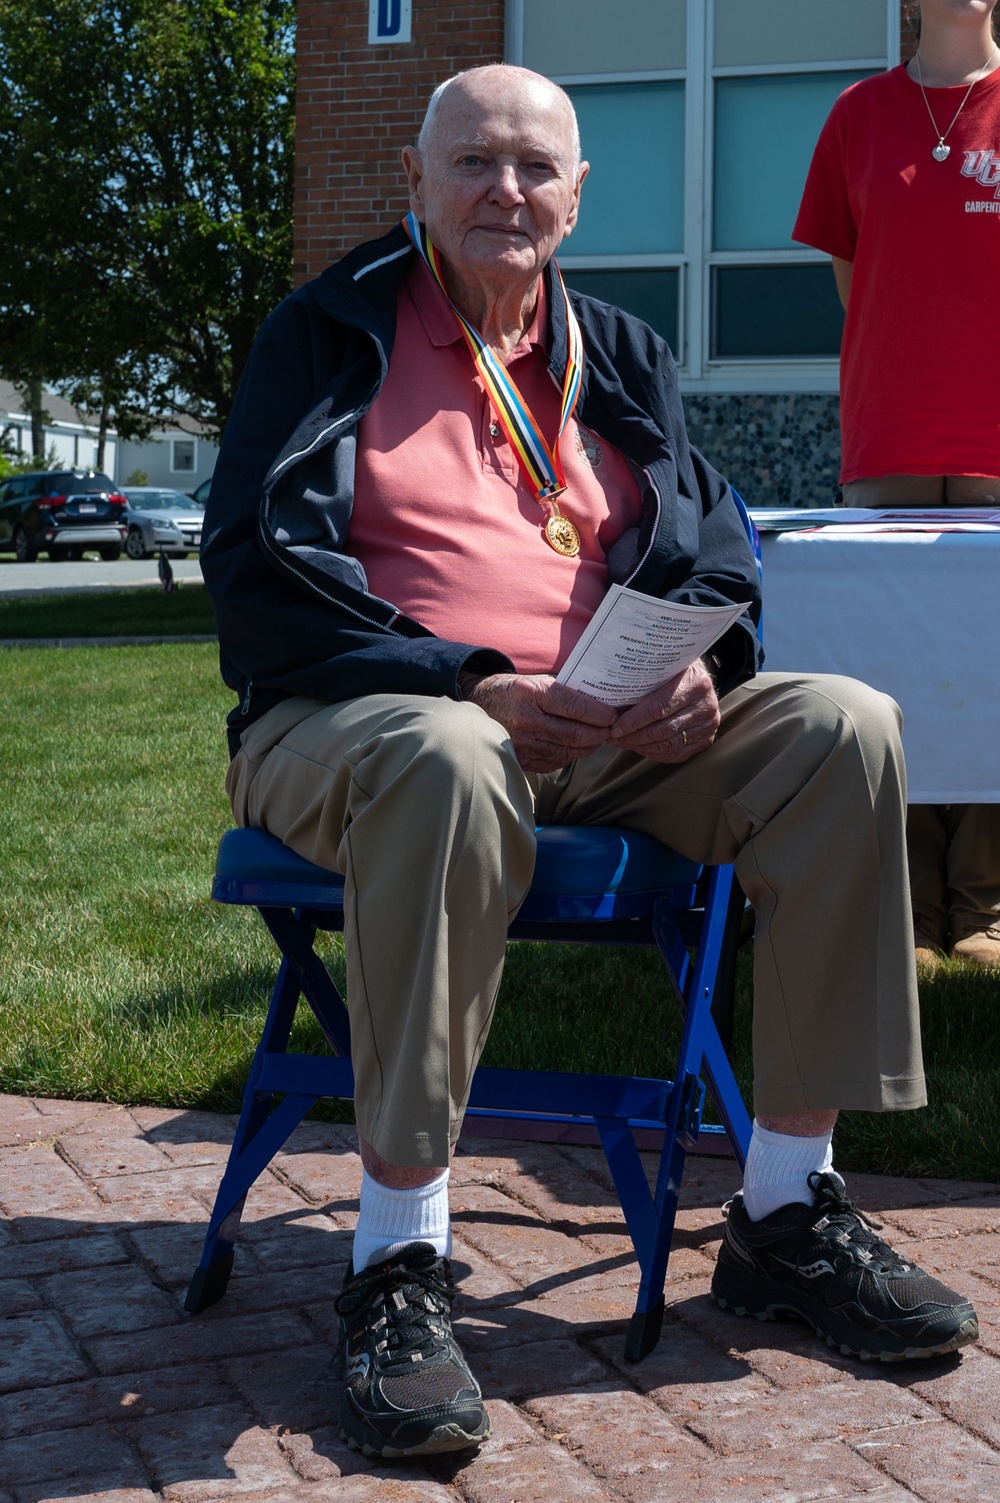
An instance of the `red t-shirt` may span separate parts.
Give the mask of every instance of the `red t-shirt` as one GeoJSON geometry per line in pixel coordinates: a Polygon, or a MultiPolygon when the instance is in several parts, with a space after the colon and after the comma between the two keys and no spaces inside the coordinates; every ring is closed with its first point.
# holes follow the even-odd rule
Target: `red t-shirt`
{"type": "MultiPolygon", "coordinates": [[[[1000,373],[996,331],[996,281],[1000,263],[1000,68],[974,86],[946,140],[951,152],[943,163],[931,157],[937,138],[918,84],[900,66],[851,86],[835,103],[817,144],[792,238],[854,264],[841,356],[842,481],[892,474],[1000,476],[1000,373]]],[[[927,97],[939,132],[947,131],[966,87],[927,89],[927,97]]]]}

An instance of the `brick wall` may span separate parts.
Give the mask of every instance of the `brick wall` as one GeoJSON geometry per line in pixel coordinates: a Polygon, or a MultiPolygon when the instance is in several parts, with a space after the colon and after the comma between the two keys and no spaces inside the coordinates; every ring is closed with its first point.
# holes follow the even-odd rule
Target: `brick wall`
{"type": "Polygon", "coordinates": [[[503,60],[504,0],[464,0],[464,4],[413,0],[411,44],[368,46],[368,6],[365,0],[298,0],[295,232],[294,274],[296,285],[314,276],[354,244],[386,231],[408,208],[399,157],[402,146],[414,141],[431,91],[448,76],[469,66],[503,60]]]}

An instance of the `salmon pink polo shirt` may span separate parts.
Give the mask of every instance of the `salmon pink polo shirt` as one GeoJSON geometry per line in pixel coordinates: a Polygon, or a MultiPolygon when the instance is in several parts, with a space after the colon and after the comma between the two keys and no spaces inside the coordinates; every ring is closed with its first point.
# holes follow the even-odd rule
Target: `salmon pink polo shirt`
{"type": "MultiPolygon", "coordinates": [[[[607,551],[628,528],[639,525],[640,490],[622,453],[571,418],[559,445],[568,488],[559,499],[560,511],[574,522],[581,536],[581,554],[572,560],[557,554],[543,538],[544,512],[535,499],[500,428],[450,304],[422,259],[416,256],[398,295],[396,333],[386,382],[359,426],[354,505],[346,548],[364,567],[370,590],[444,639],[496,648],[508,655],[521,673],[552,673],[563,664],[608,589],[607,551]]],[[[506,364],[550,445],[558,429],[561,395],[548,370],[546,294],[542,280],[535,319],[506,364]]]]}

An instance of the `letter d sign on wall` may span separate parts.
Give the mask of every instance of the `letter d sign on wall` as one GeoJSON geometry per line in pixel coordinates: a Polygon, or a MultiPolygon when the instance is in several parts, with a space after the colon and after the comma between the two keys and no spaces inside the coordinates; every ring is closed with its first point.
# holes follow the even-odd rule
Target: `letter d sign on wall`
{"type": "Polygon", "coordinates": [[[409,43],[411,39],[411,18],[412,0],[369,0],[369,25],[368,38],[369,44],[390,43],[409,43]]]}

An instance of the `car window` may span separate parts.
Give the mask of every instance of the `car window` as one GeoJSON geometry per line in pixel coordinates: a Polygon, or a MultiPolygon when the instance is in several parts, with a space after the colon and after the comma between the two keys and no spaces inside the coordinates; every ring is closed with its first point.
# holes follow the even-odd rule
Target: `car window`
{"type": "Polygon", "coordinates": [[[126,490],[125,494],[131,505],[138,510],[149,511],[155,511],[171,509],[184,503],[182,498],[177,493],[170,491],[158,490],[138,491],[126,490]]]}
{"type": "Polygon", "coordinates": [[[89,474],[80,474],[76,472],[54,472],[44,478],[42,494],[88,494],[114,492],[115,488],[114,484],[108,476],[100,472],[89,474]]]}

